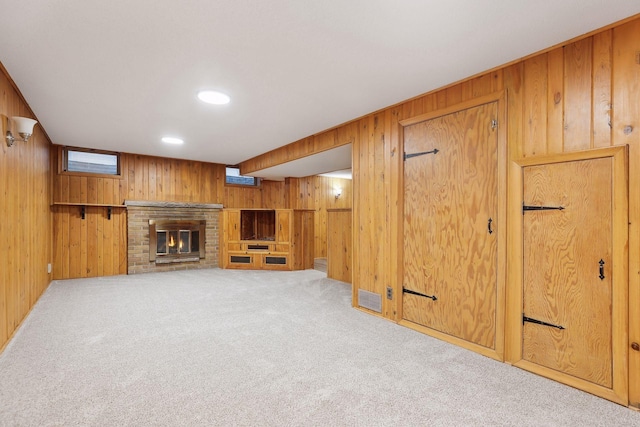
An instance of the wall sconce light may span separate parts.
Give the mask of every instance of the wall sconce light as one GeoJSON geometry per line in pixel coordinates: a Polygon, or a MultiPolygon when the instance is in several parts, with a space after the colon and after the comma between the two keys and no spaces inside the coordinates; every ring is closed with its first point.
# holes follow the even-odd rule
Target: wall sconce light
{"type": "Polygon", "coordinates": [[[336,200],[340,197],[342,193],[342,189],[340,188],[335,188],[334,190],[335,194],[335,198],[336,200]]]}
{"type": "MultiPolygon", "coordinates": [[[[15,123],[18,135],[23,139],[17,139],[26,142],[27,142],[33,132],[33,128],[38,121],[28,118],[15,116],[10,119],[15,123]]],[[[8,147],[13,146],[16,139],[10,130],[6,130],[6,142],[8,147]]]]}

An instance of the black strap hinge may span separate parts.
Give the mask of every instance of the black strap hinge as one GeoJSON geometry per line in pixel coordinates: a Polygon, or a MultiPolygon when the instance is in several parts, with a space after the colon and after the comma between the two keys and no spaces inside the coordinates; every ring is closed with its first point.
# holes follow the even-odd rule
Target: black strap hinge
{"type": "Polygon", "coordinates": [[[523,216],[526,211],[540,211],[553,210],[557,210],[561,211],[565,209],[564,207],[560,206],[537,206],[523,205],[523,216]]]}
{"type": "Polygon", "coordinates": [[[528,322],[540,325],[547,326],[562,330],[566,329],[562,326],[553,324],[539,320],[525,316],[523,312],[523,323],[528,322]]]}
{"type": "Polygon", "coordinates": [[[421,152],[413,153],[404,153],[404,159],[405,161],[410,158],[424,155],[429,154],[436,154],[441,150],[438,150],[437,148],[430,151],[421,152]]]}
{"type": "Polygon", "coordinates": [[[433,296],[428,295],[411,290],[407,289],[403,287],[403,293],[407,293],[410,294],[427,298],[431,299],[436,302],[437,298],[435,295],[433,296]]]}

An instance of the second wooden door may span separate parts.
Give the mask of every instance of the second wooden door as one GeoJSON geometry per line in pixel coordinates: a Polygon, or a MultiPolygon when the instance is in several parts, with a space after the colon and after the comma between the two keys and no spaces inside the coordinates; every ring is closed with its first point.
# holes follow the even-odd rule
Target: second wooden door
{"type": "Polygon", "coordinates": [[[523,293],[522,316],[522,359],[527,367],[551,377],[622,403],[626,404],[626,348],[623,337],[626,336],[625,319],[627,311],[625,265],[626,232],[627,228],[625,197],[621,197],[614,203],[616,192],[623,194],[625,189],[614,186],[614,177],[624,184],[624,168],[615,169],[615,157],[596,157],[533,165],[523,167],[523,293]]]}

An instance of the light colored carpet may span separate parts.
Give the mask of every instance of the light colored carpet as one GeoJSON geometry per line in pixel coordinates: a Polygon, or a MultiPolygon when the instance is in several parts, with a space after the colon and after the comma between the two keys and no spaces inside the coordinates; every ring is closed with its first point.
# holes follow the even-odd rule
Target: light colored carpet
{"type": "Polygon", "coordinates": [[[326,279],[323,273],[312,270],[293,272],[245,272],[215,269],[61,281],[53,282],[0,358],[0,426],[92,425],[101,426],[132,425],[309,426],[640,426],[640,413],[363,313],[350,307],[351,290],[346,284],[326,279]]]}

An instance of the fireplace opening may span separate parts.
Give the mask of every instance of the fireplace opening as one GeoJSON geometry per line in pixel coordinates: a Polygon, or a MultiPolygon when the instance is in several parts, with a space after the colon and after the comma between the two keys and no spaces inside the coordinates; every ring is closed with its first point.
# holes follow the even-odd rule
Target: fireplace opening
{"type": "Polygon", "coordinates": [[[157,239],[156,252],[157,255],[178,254],[192,253],[199,252],[199,230],[175,230],[171,231],[165,230],[156,230],[157,239]]]}
{"type": "Polygon", "coordinates": [[[199,259],[205,257],[204,243],[203,238],[205,234],[206,221],[170,220],[149,220],[149,230],[150,234],[149,249],[150,261],[154,261],[157,263],[186,262],[199,261],[199,259]]]}

